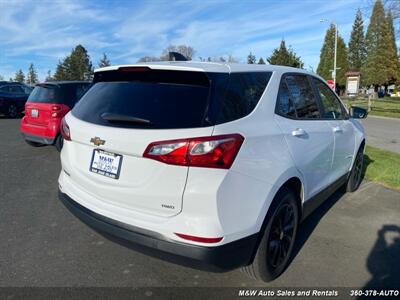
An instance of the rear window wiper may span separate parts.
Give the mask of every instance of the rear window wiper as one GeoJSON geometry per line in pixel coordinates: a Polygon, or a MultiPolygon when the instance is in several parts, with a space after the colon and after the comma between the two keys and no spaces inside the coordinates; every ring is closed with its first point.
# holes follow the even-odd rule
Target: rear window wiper
{"type": "Polygon", "coordinates": [[[129,123],[133,123],[147,125],[152,125],[151,121],[146,119],[135,117],[127,115],[111,113],[103,113],[102,115],[101,113],[101,118],[110,122],[129,123]]]}

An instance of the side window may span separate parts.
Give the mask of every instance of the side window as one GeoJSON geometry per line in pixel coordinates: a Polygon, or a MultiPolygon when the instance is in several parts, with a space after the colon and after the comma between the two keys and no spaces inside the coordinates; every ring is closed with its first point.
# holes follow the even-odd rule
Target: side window
{"type": "Polygon", "coordinates": [[[231,73],[227,90],[221,104],[221,112],[217,123],[227,122],[241,118],[251,113],[259,101],[266,87],[271,76],[271,72],[254,72],[250,73],[231,73]]]}
{"type": "Polygon", "coordinates": [[[317,78],[313,78],[314,83],[319,94],[323,108],[323,118],[330,119],[342,119],[343,115],[342,108],[339,101],[336,97],[331,89],[318,79],[317,78]]]}
{"type": "Polygon", "coordinates": [[[9,86],[4,86],[0,88],[0,91],[5,92],[9,92],[9,86]]]}
{"type": "Polygon", "coordinates": [[[287,85],[289,91],[290,97],[293,101],[297,115],[298,119],[313,119],[320,118],[320,113],[318,107],[317,101],[312,88],[308,80],[307,76],[303,75],[285,75],[285,81],[287,85]]]}
{"type": "Polygon", "coordinates": [[[287,116],[292,118],[296,118],[296,114],[294,106],[292,100],[290,99],[289,92],[288,88],[285,82],[285,81],[282,80],[280,86],[278,94],[278,106],[277,108],[280,115],[287,116]]]}
{"type": "Polygon", "coordinates": [[[15,86],[10,86],[10,92],[13,93],[17,94],[20,93],[24,93],[23,89],[19,86],[13,85],[15,86]]]}

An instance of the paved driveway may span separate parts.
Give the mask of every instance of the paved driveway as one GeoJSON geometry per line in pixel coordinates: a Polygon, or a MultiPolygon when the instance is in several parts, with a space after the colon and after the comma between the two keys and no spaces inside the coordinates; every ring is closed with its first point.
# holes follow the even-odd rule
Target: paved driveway
{"type": "Polygon", "coordinates": [[[376,147],[395,152],[400,153],[400,119],[393,119],[379,117],[369,116],[367,118],[361,121],[365,128],[367,135],[367,144],[376,147]]]}
{"type": "MultiPolygon", "coordinates": [[[[59,155],[53,147],[34,148],[25,144],[18,132],[18,120],[0,119],[0,286],[66,286],[149,287],[171,286],[186,287],[248,287],[256,284],[237,271],[220,274],[210,273],[179,266],[143,255],[107,240],[83,224],[70,214],[57,199],[57,178],[60,168],[59,155]]],[[[357,193],[343,195],[336,193],[303,223],[292,264],[282,276],[272,283],[256,285],[281,287],[307,286],[312,287],[355,287],[380,286],[398,284],[400,275],[400,193],[372,183],[364,183],[357,193]]]]}

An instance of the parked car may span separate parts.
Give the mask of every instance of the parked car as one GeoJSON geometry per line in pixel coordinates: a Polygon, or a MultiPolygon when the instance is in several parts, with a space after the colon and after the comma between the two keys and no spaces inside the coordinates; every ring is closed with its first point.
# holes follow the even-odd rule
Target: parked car
{"type": "Polygon", "coordinates": [[[16,117],[19,113],[23,112],[25,104],[31,91],[33,91],[29,87],[22,83],[14,82],[0,81],[0,113],[4,114],[12,118],[16,117]]]}
{"type": "Polygon", "coordinates": [[[61,120],[74,106],[83,94],[87,91],[91,84],[90,82],[80,81],[56,81],[37,84],[28,99],[25,105],[25,116],[21,119],[20,130],[27,143],[33,146],[48,145],[55,145],[59,151],[62,147],[62,137],[60,134],[60,124],[61,120]]]}
{"type": "Polygon", "coordinates": [[[62,122],[61,129],[65,142],[61,154],[62,169],[59,178],[59,198],[77,217],[100,232],[131,245],[142,245],[138,249],[152,254],[161,253],[163,258],[195,267],[218,271],[243,267],[246,273],[259,280],[270,281],[280,275],[289,263],[298,227],[301,221],[338,188],[343,186],[347,191],[357,190],[361,180],[365,139],[364,129],[356,118],[366,117],[366,110],[356,107],[349,113],[339,98],[321,77],[301,69],[267,65],[250,65],[183,62],[165,62],[111,67],[95,70],[94,85],[62,122]]]}

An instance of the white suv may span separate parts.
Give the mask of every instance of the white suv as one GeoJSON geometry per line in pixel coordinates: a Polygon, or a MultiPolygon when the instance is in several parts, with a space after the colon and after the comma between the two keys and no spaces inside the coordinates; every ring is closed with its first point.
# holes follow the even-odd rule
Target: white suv
{"type": "Polygon", "coordinates": [[[182,62],[166,62],[109,67],[96,70],[92,87],[62,122],[62,133],[65,140],[61,154],[62,170],[59,177],[59,197],[76,216],[100,232],[139,247],[134,248],[159,256],[192,266],[218,271],[242,267],[251,276],[266,281],[272,280],[281,274],[288,264],[299,223],[323,200],[344,184],[349,192],[358,188],[361,179],[365,138],[363,127],[355,118],[366,117],[365,109],[355,108],[349,114],[337,96],[319,76],[299,69],[278,66],[182,62]]]}

